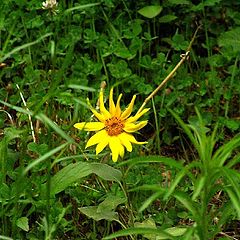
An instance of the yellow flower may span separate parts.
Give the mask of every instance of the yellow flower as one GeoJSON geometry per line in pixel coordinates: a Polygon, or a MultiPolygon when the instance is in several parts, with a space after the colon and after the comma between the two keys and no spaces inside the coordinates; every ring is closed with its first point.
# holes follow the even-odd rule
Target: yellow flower
{"type": "Polygon", "coordinates": [[[81,130],[90,131],[98,131],[87,141],[86,148],[97,144],[96,149],[96,154],[99,154],[108,144],[112,153],[112,159],[115,163],[118,159],[119,154],[122,158],[124,155],[125,147],[130,153],[132,150],[132,143],[137,144],[144,144],[148,142],[138,142],[132,134],[142,128],[147,124],[147,121],[143,121],[137,122],[138,119],[144,114],[149,111],[149,109],[145,109],[133,116],[130,116],[132,112],[136,95],[134,95],[128,107],[122,112],[120,106],[120,101],[122,94],[119,95],[116,105],[113,100],[113,89],[111,89],[109,99],[109,111],[105,108],[104,104],[103,95],[103,90],[100,91],[99,100],[99,112],[91,106],[90,107],[91,111],[99,121],[97,122],[83,122],[74,124],[74,127],[81,130]]]}

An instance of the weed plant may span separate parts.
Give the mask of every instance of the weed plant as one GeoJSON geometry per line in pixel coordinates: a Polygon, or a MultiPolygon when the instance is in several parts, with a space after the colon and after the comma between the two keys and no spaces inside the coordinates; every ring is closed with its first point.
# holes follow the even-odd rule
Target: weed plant
{"type": "Polygon", "coordinates": [[[187,240],[240,239],[240,199],[239,150],[240,140],[239,131],[240,95],[239,72],[240,44],[240,2],[232,0],[210,0],[198,1],[182,0],[146,1],[104,0],[98,1],[60,0],[52,8],[38,0],[3,0],[0,5],[0,192],[0,239],[21,239],[37,240],[70,239],[183,239],[187,240]],[[136,146],[116,163],[112,163],[108,148],[96,156],[94,148],[84,149],[91,135],[73,128],[75,122],[87,122],[93,119],[87,100],[96,107],[101,83],[106,82],[105,90],[107,94],[113,86],[117,97],[123,91],[121,103],[125,108],[135,93],[138,99],[133,110],[134,115],[145,100],[161,83],[181,60],[184,55],[186,58],[173,77],[146,105],[150,108],[147,126],[139,131],[136,137],[141,142],[149,141],[147,145],[136,146]],[[189,55],[185,55],[194,32],[199,27],[189,55]]]}

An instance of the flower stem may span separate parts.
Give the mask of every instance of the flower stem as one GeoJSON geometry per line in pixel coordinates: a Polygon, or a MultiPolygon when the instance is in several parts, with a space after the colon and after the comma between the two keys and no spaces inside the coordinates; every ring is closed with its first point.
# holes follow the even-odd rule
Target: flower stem
{"type": "Polygon", "coordinates": [[[153,98],[162,87],[171,79],[180,66],[184,63],[186,59],[188,59],[192,45],[196,37],[198,31],[201,26],[202,25],[198,26],[190,42],[185,54],[181,54],[181,59],[171,72],[168,75],[159,85],[144,101],[142,105],[139,109],[137,113],[137,114],[140,113],[151,98],[153,98]]]}

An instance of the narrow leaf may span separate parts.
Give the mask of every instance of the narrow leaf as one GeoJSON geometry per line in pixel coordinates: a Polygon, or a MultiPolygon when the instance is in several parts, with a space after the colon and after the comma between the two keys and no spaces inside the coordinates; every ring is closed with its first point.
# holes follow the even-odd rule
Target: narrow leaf
{"type": "Polygon", "coordinates": [[[88,4],[81,5],[74,7],[70,8],[65,11],[66,15],[68,13],[72,13],[72,11],[78,10],[82,10],[87,8],[96,6],[100,4],[101,3],[90,3],[88,4]]]}
{"type": "Polygon", "coordinates": [[[70,143],[66,143],[64,144],[63,144],[52,150],[48,152],[39,158],[35,160],[27,166],[23,172],[23,176],[24,175],[30,170],[34,167],[47,159],[67,146],[70,143]]]}
{"type": "Polygon", "coordinates": [[[198,143],[195,138],[187,124],[184,123],[181,119],[175,112],[170,109],[167,110],[173,115],[173,116],[177,121],[182,128],[185,132],[189,138],[190,140],[198,151],[199,153],[199,147],[198,143]]]}
{"type": "Polygon", "coordinates": [[[1,64],[3,62],[8,58],[15,53],[20,51],[21,50],[29,47],[38,43],[45,38],[50,36],[54,34],[52,33],[48,33],[46,34],[34,41],[29,43],[24,44],[13,49],[13,50],[6,54],[1,58],[0,59],[1,64]]]}
{"type": "Polygon", "coordinates": [[[0,235],[0,239],[5,240],[14,240],[11,238],[6,236],[0,235]]]}
{"type": "Polygon", "coordinates": [[[182,163],[172,158],[167,157],[163,157],[155,155],[151,156],[146,156],[133,158],[123,162],[119,163],[118,166],[127,165],[133,166],[134,165],[145,163],[163,163],[171,167],[179,169],[183,169],[184,167],[182,163]]]}
{"type": "Polygon", "coordinates": [[[199,215],[197,208],[194,206],[195,204],[189,197],[186,193],[180,192],[176,192],[173,194],[175,198],[183,204],[191,213],[193,218],[196,219],[199,215]]]}
{"type": "Polygon", "coordinates": [[[45,115],[41,113],[37,115],[36,114],[36,118],[40,120],[48,125],[57,133],[63,138],[67,140],[68,142],[73,143],[74,141],[71,137],[66,134],[61,128],[50,119],[45,115]]]}
{"type": "Polygon", "coordinates": [[[143,211],[151,204],[163,194],[162,191],[157,191],[159,192],[156,192],[150,196],[147,200],[144,201],[142,205],[138,211],[141,212],[143,211]]]}
{"type": "Polygon", "coordinates": [[[174,237],[168,233],[163,230],[159,229],[149,228],[130,228],[122,230],[121,230],[108,236],[103,238],[103,240],[106,240],[115,238],[123,236],[136,235],[152,234],[156,234],[159,237],[161,237],[161,239],[165,239],[170,240],[174,239],[174,237]]]}
{"type": "Polygon", "coordinates": [[[184,169],[182,169],[177,175],[171,184],[170,188],[169,188],[164,197],[164,200],[167,200],[169,197],[174,191],[178,184],[181,180],[187,173],[188,169],[186,168],[184,169]]]}
{"type": "Polygon", "coordinates": [[[199,195],[204,186],[206,181],[206,177],[205,176],[201,176],[201,174],[198,179],[196,181],[194,185],[194,190],[192,198],[193,201],[196,200],[196,199],[199,195]]]}
{"type": "Polygon", "coordinates": [[[229,196],[236,211],[237,211],[238,217],[240,220],[240,201],[239,199],[233,191],[229,188],[226,189],[226,190],[229,196]]]}

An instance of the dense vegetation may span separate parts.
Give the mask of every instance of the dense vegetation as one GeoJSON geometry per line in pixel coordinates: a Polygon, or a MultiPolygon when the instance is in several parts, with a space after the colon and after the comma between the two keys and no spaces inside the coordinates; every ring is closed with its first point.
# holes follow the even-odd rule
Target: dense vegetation
{"type": "Polygon", "coordinates": [[[3,0],[0,6],[0,178],[0,239],[46,239],[175,239],[179,240],[240,239],[240,175],[239,171],[240,149],[240,69],[240,2],[233,0],[151,0],[128,1],[122,0],[60,0],[57,5],[50,6],[38,0],[3,0]],[[111,152],[108,147],[96,156],[94,147],[84,148],[91,134],[76,129],[72,126],[77,122],[94,121],[88,101],[97,108],[101,84],[106,83],[104,94],[107,102],[110,89],[114,86],[114,101],[122,93],[121,106],[126,108],[135,93],[137,98],[133,111],[134,115],[146,98],[162,82],[185,55],[191,40],[192,44],[189,55],[173,76],[147,104],[150,111],[142,117],[149,124],[134,134],[138,141],[148,141],[143,145],[133,145],[133,152],[125,152],[124,158],[115,163],[111,159],[111,152]]]}

